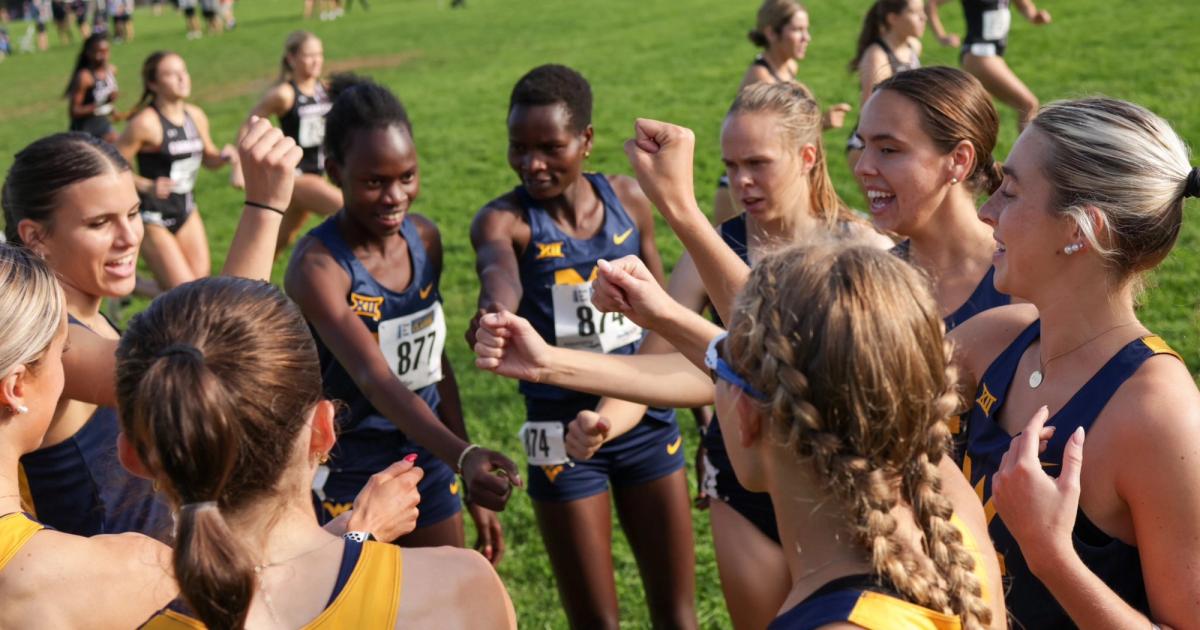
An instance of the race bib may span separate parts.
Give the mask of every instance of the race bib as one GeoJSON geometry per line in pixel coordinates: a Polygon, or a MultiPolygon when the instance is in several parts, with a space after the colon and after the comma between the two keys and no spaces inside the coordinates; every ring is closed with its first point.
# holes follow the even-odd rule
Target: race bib
{"type": "Polygon", "coordinates": [[[193,190],[202,162],[202,153],[172,162],[169,176],[172,181],[171,193],[186,194],[193,190]]]}
{"type": "Polygon", "coordinates": [[[323,141],[325,130],[325,119],[321,116],[308,116],[300,118],[298,137],[298,144],[303,148],[308,148],[320,146],[323,141]]]}
{"type": "Polygon", "coordinates": [[[95,108],[94,113],[95,116],[107,116],[111,114],[114,109],[114,105],[110,103],[106,103],[95,108]]]}
{"type": "Polygon", "coordinates": [[[531,421],[525,423],[520,431],[519,435],[525,448],[528,464],[538,466],[547,466],[564,464],[568,463],[569,459],[566,454],[564,436],[565,426],[560,422],[535,422],[531,421]]]}
{"type": "Polygon", "coordinates": [[[639,340],[642,334],[642,328],[619,313],[604,313],[596,309],[591,302],[591,282],[579,284],[569,284],[553,285],[552,290],[556,345],[560,347],[606,353],[639,340]]]}
{"type": "Polygon", "coordinates": [[[406,387],[413,391],[440,382],[443,377],[441,360],[446,339],[446,325],[441,304],[436,302],[432,306],[409,315],[380,322],[377,329],[380,348],[388,365],[406,387]]]}
{"type": "Polygon", "coordinates": [[[1006,7],[1002,8],[982,12],[982,35],[984,39],[996,41],[1005,39],[1010,30],[1011,20],[1011,11],[1006,7]]]}

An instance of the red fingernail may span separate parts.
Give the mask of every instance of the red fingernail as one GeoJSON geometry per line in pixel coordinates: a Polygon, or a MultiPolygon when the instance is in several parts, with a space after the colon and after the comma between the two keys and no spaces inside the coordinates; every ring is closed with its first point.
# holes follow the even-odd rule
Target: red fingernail
{"type": "Polygon", "coordinates": [[[413,453],[406,456],[403,461],[411,463],[414,463],[418,457],[417,453],[413,453]]]}

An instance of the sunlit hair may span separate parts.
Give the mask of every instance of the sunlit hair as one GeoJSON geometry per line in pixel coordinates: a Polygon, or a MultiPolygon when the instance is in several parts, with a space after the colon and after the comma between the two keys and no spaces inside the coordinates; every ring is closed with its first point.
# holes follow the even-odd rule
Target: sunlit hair
{"type": "Polygon", "coordinates": [[[25,248],[17,245],[0,243],[0,304],[5,305],[0,311],[0,378],[14,368],[24,364],[35,368],[57,334],[65,309],[65,300],[57,279],[43,260],[25,248]]]}
{"type": "Polygon", "coordinates": [[[778,35],[782,30],[793,18],[796,13],[808,13],[802,5],[794,0],[764,0],[757,13],[756,27],[748,32],[748,37],[752,43],[761,48],[769,47],[769,42],[765,34],[768,29],[778,35]]]}
{"type": "Polygon", "coordinates": [[[147,310],[135,317],[117,350],[117,394],[122,429],[144,464],[179,511],[173,568],[183,598],[208,628],[243,628],[255,587],[255,555],[238,543],[224,515],[277,494],[282,475],[294,459],[296,440],[323,392],[318,357],[312,336],[297,307],[270,283],[220,276],[187,283],[155,299],[147,310]]]}
{"type": "Polygon", "coordinates": [[[742,89],[731,106],[726,118],[741,114],[766,113],[774,116],[777,129],[781,132],[785,147],[798,153],[805,144],[812,144],[816,150],[816,160],[813,168],[808,175],[811,211],[832,229],[840,219],[847,219],[851,213],[838,195],[830,178],[821,136],[822,126],[822,111],[809,89],[802,84],[786,83],[756,83],[742,89]]]}
{"type": "Polygon", "coordinates": [[[999,116],[989,94],[975,77],[959,69],[942,66],[931,66],[898,73],[875,86],[875,92],[888,90],[904,96],[917,105],[923,130],[942,153],[948,154],[962,141],[970,142],[975,152],[975,162],[965,181],[975,192],[990,195],[998,188],[1003,178],[1001,166],[993,157],[999,129],[999,116]]]}
{"type": "Polygon", "coordinates": [[[1049,149],[1042,158],[1041,169],[1049,180],[1053,191],[1052,207],[1076,221],[1090,246],[1107,260],[1121,280],[1156,266],[1165,258],[1177,240],[1182,223],[1183,193],[1191,168],[1187,146],[1165,120],[1139,105],[1111,98],[1092,98],[1052,103],[1041,110],[1031,125],[1048,139],[1049,149]],[[1091,206],[1103,215],[1103,225],[1096,225],[1087,210],[1091,206]]]}
{"type": "Polygon", "coordinates": [[[311,39],[318,39],[313,33],[303,30],[298,30],[290,33],[285,41],[284,48],[284,53],[281,59],[280,66],[280,72],[276,82],[280,83],[294,79],[294,70],[288,61],[288,57],[297,54],[304,45],[311,39]]]}
{"type": "Polygon", "coordinates": [[[988,625],[992,613],[981,598],[981,587],[960,531],[951,523],[953,506],[942,493],[938,464],[949,452],[951,435],[945,421],[957,408],[954,377],[937,305],[922,274],[890,253],[876,248],[830,243],[792,247],[771,254],[756,265],[738,299],[728,341],[731,365],[756,388],[769,394],[765,402],[754,401],[766,420],[767,435],[812,463],[817,476],[847,513],[849,531],[870,559],[872,570],[915,604],[962,617],[966,628],[975,629],[988,625]],[[924,551],[900,537],[893,507],[907,504],[925,538],[924,551]]]}

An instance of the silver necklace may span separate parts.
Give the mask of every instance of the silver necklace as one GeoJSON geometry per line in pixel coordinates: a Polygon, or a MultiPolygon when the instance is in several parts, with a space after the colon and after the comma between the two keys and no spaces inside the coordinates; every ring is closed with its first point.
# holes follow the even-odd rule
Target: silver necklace
{"type": "Polygon", "coordinates": [[[1083,342],[1068,350],[1057,354],[1044,361],[1040,360],[1040,347],[1039,350],[1039,368],[1033,371],[1030,375],[1028,380],[1028,384],[1031,389],[1036,389],[1044,382],[1044,370],[1052,361],[1074,352],[1080,349],[1104,335],[1116,329],[1139,323],[1135,320],[1131,322],[1126,322],[1109,328],[1089,338],[1083,342]]]}

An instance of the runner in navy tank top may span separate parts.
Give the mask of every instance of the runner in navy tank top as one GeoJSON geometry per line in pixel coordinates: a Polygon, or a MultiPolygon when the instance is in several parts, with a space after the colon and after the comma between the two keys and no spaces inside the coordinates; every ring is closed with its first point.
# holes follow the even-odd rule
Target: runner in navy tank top
{"type": "MultiPolygon", "coordinates": [[[[149,480],[135,477],[123,468],[117,456],[117,438],[120,431],[116,409],[99,405],[78,431],[56,444],[46,445],[21,457],[21,468],[34,518],[60,531],[83,536],[137,532],[166,541],[173,537],[171,515],[168,507],[154,491],[149,480]]],[[[69,315],[70,324],[91,331],[86,325],[69,315]]]]}
{"type": "Polygon", "coordinates": [[[327,87],[321,78],[324,59],[322,41],[308,31],[293,31],[286,39],[278,78],[251,111],[246,124],[253,117],[278,116],[280,128],[304,150],[304,157],[298,170],[292,202],[286,210],[277,245],[277,253],[282,252],[294,239],[311,213],[327,217],[342,206],[342,193],[325,178],[323,141],[325,130],[325,116],[331,107],[337,86],[327,87]]]}
{"type": "Polygon", "coordinates": [[[989,513],[990,529],[1012,587],[1008,603],[1016,621],[1028,628],[1185,627],[1194,622],[1200,591],[1200,568],[1179,559],[1200,555],[1200,470],[1194,465],[1200,440],[1200,393],[1187,366],[1140,322],[1135,305],[1140,278],[1170,254],[1183,227],[1185,198],[1200,195],[1200,169],[1192,168],[1186,144],[1165,120],[1137,104],[1106,98],[1087,98],[1048,105],[1018,138],[1004,166],[1004,183],[980,210],[979,217],[995,231],[995,287],[1032,304],[995,308],[966,321],[952,333],[964,388],[973,393],[964,469],[989,513]],[[1101,233],[1087,228],[1104,224],[1101,233]]]}
{"type": "Polygon", "coordinates": [[[325,221],[299,243],[287,270],[284,287],[300,308],[318,340],[327,396],[348,404],[337,420],[343,433],[332,453],[327,473],[313,483],[324,520],[345,511],[371,475],[415,452],[424,471],[419,527],[399,542],[408,546],[464,545],[457,473],[461,467],[483,551],[494,562],[504,550],[497,517],[491,510],[502,509],[509,494],[509,481],[491,471],[500,470],[515,483],[520,479],[515,466],[500,454],[469,444],[457,387],[445,350],[445,321],[438,288],[442,256],[441,238],[434,223],[408,211],[420,188],[417,155],[405,109],[389,91],[365,81],[342,92],[328,115],[328,132],[325,137],[330,176],[346,195],[347,207],[325,221]]]}
{"type": "MultiPolygon", "coordinates": [[[[560,65],[545,65],[528,72],[513,88],[508,112],[509,164],[521,179],[521,186],[482,207],[470,228],[481,282],[479,313],[503,309],[527,316],[539,335],[551,344],[603,353],[633,353],[642,337],[641,329],[626,319],[597,311],[591,304],[590,282],[595,278],[598,260],[639,254],[660,279],[663,267],[653,240],[652,210],[635,182],[626,177],[583,173],[584,162],[592,149],[592,93],[587,81],[576,71],[560,65]]],[[[568,424],[597,405],[598,397],[543,384],[522,381],[519,388],[525,398],[526,422],[521,430],[528,465],[529,491],[569,624],[573,627],[614,627],[619,620],[611,556],[610,487],[641,570],[652,620],[666,627],[694,627],[694,554],[682,443],[672,410],[652,410],[641,416],[634,429],[610,441],[591,458],[573,461],[568,457],[565,436],[568,424]]],[[[468,343],[474,346],[478,314],[467,333],[468,343]]],[[[589,424],[589,432],[604,433],[603,424],[589,424]]]]}

